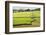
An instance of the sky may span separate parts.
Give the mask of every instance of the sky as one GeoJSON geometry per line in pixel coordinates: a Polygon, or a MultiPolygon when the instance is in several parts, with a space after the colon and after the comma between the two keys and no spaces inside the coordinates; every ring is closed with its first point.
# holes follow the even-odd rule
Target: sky
{"type": "Polygon", "coordinates": [[[38,9],[34,7],[19,7],[15,6],[15,7],[12,8],[17,10],[21,9],[25,10],[28,9],[33,10],[34,9],[38,9]]]}

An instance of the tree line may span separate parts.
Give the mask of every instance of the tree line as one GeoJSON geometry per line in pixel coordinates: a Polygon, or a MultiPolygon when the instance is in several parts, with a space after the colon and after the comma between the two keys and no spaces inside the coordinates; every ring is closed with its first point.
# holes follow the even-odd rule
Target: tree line
{"type": "Polygon", "coordinates": [[[40,11],[40,8],[35,9],[31,10],[30,9],[22,10],[24,9],[15,10],[14,8],[13,12],[23,12],[30,11],[28,12],[33,11],[40,11]]]}

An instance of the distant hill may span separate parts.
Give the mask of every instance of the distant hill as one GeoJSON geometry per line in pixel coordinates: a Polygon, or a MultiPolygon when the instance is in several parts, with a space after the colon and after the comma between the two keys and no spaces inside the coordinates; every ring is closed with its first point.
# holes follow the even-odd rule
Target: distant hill
{"type": "Polygon", "coordinates": [[[36,8],[38,9],[25,9],[27,10],[20,9],[18,10],[14,9],[13,12],[24,12],[29,11],[27,12],[36,11],[40,11],[40,8],[36,8]]]}
{"type": "Polygon", "coordinates": [[[40,8],[36,8],[38,9],[31,10],[34,11],[40,11],[40,8]]]}

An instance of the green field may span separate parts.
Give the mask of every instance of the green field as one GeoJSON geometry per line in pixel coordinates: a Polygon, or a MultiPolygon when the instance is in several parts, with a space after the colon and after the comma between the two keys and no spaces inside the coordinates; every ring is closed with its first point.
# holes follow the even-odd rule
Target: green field
{"type": "Polygon", "coordinates": [[[40,25],[40,11],[34,11],[30,12],[26,11],[28,12],[19,12],[13,13],[13,27],[18,27],[16,28],[23,27],[39,27],[40,25]],[[15,26],[19,24],[23,24],[20,26],[15,26]],[[22,25],[24,24],[30,24],[28,25],[22,25]]]}

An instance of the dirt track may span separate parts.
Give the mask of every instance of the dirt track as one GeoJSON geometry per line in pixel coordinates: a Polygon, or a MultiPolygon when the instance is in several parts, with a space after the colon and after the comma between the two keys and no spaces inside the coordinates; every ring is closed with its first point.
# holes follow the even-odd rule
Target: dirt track
{"type": "Polygon", "coordinates": [[[16,28],[27,27],[39,27],[39,25],[27,24],[22,24],[24,25],[21,24],[19,25],[13,25],[15,29],[16,28]]]}

